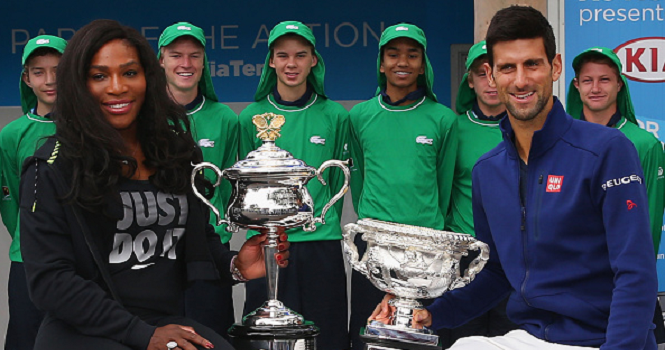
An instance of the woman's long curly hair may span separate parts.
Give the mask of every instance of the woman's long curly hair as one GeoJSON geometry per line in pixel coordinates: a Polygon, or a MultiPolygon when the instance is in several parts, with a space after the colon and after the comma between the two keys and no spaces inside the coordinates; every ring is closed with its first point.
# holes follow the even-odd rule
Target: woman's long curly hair
{"type": "Polygon", "coordinates": [[[150,180],[159,189],[171,193],[182,194],[190,189],[191,164],[203,161],[189,130],[189,123],[184,109],[168,96],[165,74],[147,40],[138,31],[112,20],[95,20],[77,31],[70,41],[59,63],[57,73],[58,94],[53,113],[56,129],[56,137],[60,144],[59,157],[65,158],[72,166],[71,190],[64,198],[84,208],[93,210],[102,207],[106,201],[105,197],[117,191],[117,184],[122,177],[132,176],[137,168],[137,161],[132,157],[127,156],[127,147],[120,133],[105,119],[101,107],[88,90],[87,83],[91,62],[96,53],[111,40],[120,39],[137,49],[145,74],[146,84],[145,99],[137,118],[137,136],[145,156],[145,166],[157,170],[150,180]],[[123,162],[129,165],[130,173],[123,171],[123,162]]]}

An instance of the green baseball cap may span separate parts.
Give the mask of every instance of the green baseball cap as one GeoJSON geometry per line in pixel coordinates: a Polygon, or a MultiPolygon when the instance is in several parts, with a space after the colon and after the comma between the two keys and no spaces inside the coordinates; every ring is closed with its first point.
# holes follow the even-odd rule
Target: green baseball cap
{"type": "MultiPolygon", "coordinates": [[[[178,22],[166,28],[159,37],[158,46],[157,57],[161,59],[161,48],[169,45],[177,39],[183,36],[191,36],[201,44],[205,50],[206,40],[204,32],[202,29],[188,22],[178,22]]],[[[214,89],[212,82],[207,56],[204,51],[204,64],[202,76],[198,84],[198,86],[201,92],[208,100],[219,101],[214,89]]]]}
{"type": "Polygon", "coordinates": [[[425,73],[419,76],[416,85],[425,87],[427,96],[437,102],[437,98],[432,89],[434,77],[432,68],[426,52],[427,43],[424,31],[415,25],[404,23],[400,23],[384,29],[379,41],[379,54],[377,60],[377,68],[378,84],[377,95],[387,84],[385,74],[380,72],[381,60],[381,49],[392,40],[394,39],[403,37],[413,39],[423,47],[424,60],[425,66],[425,73]]]}
{"type": "Polygon", "coordinates": [[[456,111],[460,114],[472,109],[474,101],[476,100],[476,96],[475,92],[468,84],[468,75],[472,65],[478,59],[486,55],[487,55],[486,42],[483,40],[470,48],[465,65],[467,71],[463,76],[459,87],[455,105],[456,111]]]}
{"type": "Polygon", "coordinates": [[[24,49],[22,57],[22,64],[23,68],[21,73],[19,86],[21,103],[23,113],[27,113],[37,106],[37,98],[32,89],[24,82],[22,77],[25,72],[25,66],[33,52],[39,48],[46,47],[54,49],[61,54],[63,53],[67,44],[66,40],[59,37],[48,35],[40,35],[28,41],[24,49]]]}
{"type": "MultiPolygon", "coordinates": [[[[274,42],[279,38],[287,34],[295,34],[302,37],[316,47],[316,41],[313,33],[311,29],[303,23],[296,21],[284,21],[276,25],[270,32],[268,42],[268,47],[271,47],[274,42]]],[[[259,84],[254,97],[255,101],[259,101],[270,94],[277,81],[275,69],[269,66],[271,54],[270,51],[266,57],[259,84]]],[[[324,86],[325,66],[322,58],[316,49],[313,49],[318,61],[316,65],[312,68],[307,80],[312,86],[315,92],[322,97],[327,98],[324,91],[324,86]]]]}
{"type": "MultiPolygon", "coordinates": [[[[618,69],[620,78],[622,79],[623,85],[622,89],[618,92],[617,99],[617,107],[622,116],[631,122],[637,124],[634,108],[631,99],[626,77],[622,73],[622,65],[620,59],[613,50],[605,47],[592,47],[582,52],[573,59],[572,65],[576,76],[581,66],[582,58],[588,55],[602,55],[607,57],[615,64],[618,69]]],[[[574,77],[569,84],[566,109],[568,114],[577,119],[581,117],[583,108],[583,104],[578,90],[574,85],[574,77]]]]}

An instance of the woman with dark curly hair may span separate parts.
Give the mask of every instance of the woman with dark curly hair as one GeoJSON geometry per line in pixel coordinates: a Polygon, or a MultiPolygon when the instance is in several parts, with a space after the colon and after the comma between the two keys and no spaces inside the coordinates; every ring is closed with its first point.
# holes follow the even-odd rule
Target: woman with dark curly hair
{"type": "MultiPolygon", "coordinates": [[[[192,194],[191,175],[194,163],[202,162],[201,154],[190,134],[185,111],[167,96],[165,77],[154,52],[144,37],[135,30],[110,20],[96,20],[79,30],[71,39],[59,65],[57,74],[59,93],[53,113],[57,132],[25,163],[22,179],[21,206],[22,249],[31,297],[36,305],[47,314],[37,337],[35,349],[173,349],[231,348],[222,337],[203,326],[183,317],[183,290],[190,281],[221,279],[242,281],[263,276],[265,272],[262,245],[265,235],[248,240],[238,253],[226,250],[208,222],[208,208],[192,194]]],[[[288,257],[286,235],[282,235],[276,258],[280,266],[286,266],[288,257]]],[[[201,175],[196,184],[198,188],[212,190],[210,185],[201,175]]]]}

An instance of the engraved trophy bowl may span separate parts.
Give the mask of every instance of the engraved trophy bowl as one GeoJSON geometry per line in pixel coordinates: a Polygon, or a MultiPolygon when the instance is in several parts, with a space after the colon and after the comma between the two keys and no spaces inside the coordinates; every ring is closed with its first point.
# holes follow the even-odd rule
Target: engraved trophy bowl
{"type": "Polygon", "coordinates": [[[424,307],[418,299],[435,298],[450,290],[462,287],[471,282],[489,259],[489,247],[470,235],[436,230],[428,228],[381,221],[370,219],[363,219],[354,224],[348,224],[344,227],[343,238],[344,251],[352,268],[366,276],[372,284],[381,290],[397,296],[389,302],[396,309],[388,325],[374,320],[365,329],[364,339],[369,342],[385,340],[406,343],[426,345],[436,347],[439,338],[430,329],[413,329],[412,320],[414,311],[424,307]],[[363,257],[359,259],[358,251],[353,239],[357,233],[362,233],[362,239],[367,242],[367,249],[363,257]],[[471,262],[462,275],[460,271],[460,260],[471,251],[479,250],[479,254],[471,262]]]}
{"type": "Polygon", "coordinates": [[[195,165],[191,177],[194,194],[208,206],[217,218],[217,225],[227,224],[226,231],[237,232],[239,228],[256,230],[268,233],[264,250],[267,287],[269,300],[260,307],[243,318],[243,324],[232,326],[238,336],[251,339],[252,344],[246,345],[247,348],[262,347],[266,344],[258,345],[258,339],[269,339],[271,344],[290,344],[287,349],[302,340],[301,336],[311,339],[319,332],[313,325],[307,325],[303,317],[285,306],[277,298],[277,285],[279,270],[276,261],[272,258],[277,251],[278,239],[278,230],[299,227],[308,232],[315,231],[317,223],[324,224],[327,211],[347,192],[350,174],[349,167],[351,161],[330,160],[323,162],[318,169],[307,165],[304,161],[294,158],[291,153],[276,146],[275,141],[280,135],[281,128],[286,121],[284,116],[271,113],[255,115],[252,120],[258,131],[257,137],[261,139],[263,143],[259,148],[249,153],[246,158],[235,163],[232,167],[221,170],[211,163],[203,162],[195,165]],[[322,209],[320,216],[315,218],[313,200],[305,184],[316,176],[322,184],[326,185],[322,175],[323,171],[330,167],[339,167],[346,177],[343,186],[322,209]],[[232,194],[223,220],[218,209],[198,191],[194,184],[195,176],[205,169],[210,169],[218,175],[214,184],[216,188],[224,177],[232,184],[232,194]],[[280,343],[275,338],[275,327],[280,327],[280,343]],[[287,331],[283,327],[290,327],[287,331]]]}

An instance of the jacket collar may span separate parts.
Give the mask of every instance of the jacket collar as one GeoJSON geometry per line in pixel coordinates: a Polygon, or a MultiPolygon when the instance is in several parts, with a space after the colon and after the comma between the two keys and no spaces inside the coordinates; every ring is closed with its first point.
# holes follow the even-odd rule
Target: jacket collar
{"type": "MultiPolygon", "coordinates": [[[[553,105],[541,130],[534,132],[529,155],[529,159],[540,156],[555,145],[556,142],[565,134],[572,124],[573,120],[565,111],[561,103],[555,95],[553,105]]],[[[509,118],[505,118],[500,122],[500,126],[505,143],[510,146],[506,147],[508,153],[511,158],[518,158],[518,154],[514,142],[514,131],[511,126],[509,118]]]]}

